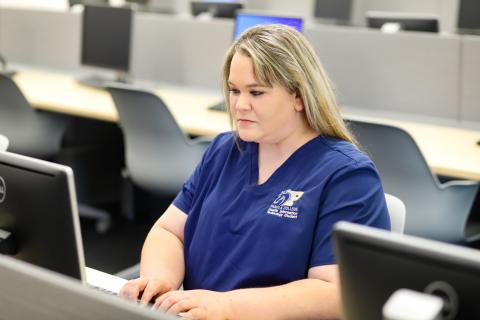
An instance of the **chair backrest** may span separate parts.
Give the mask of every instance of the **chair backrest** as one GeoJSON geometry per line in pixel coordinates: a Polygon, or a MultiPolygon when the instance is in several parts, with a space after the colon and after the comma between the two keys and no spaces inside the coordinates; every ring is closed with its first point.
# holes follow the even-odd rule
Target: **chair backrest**
{"type": "Polygon", "coordinates": [[[65,117],[61,115],[44,113],[35,111],[30,105],[18,87],[8,74],[0,73],[0,131],[8,137],[10,142],[10,151],[28,156],[45,159],[49,159],[59,151],[65,127],[65,117]]]}
{"type": "Polygon", "coordinates": [[[6,136],[0,134],[0,151],[6,151],[8,147],[9,143],[9,141],[6,136]]]}
{"type": "Polygon", "coordinates": [[[403,129],[389,125],[349,120],[348,124],[363,149],[371,158],[375,164],[380,174],[385,192],[401,198],[408,210],[405,226],[405,233],[450,242],[463,242],[468,237],[466,225],[473,202],[478,189],[478,183],[467,183],[452,185],[448,187],[440,185],[437,178],[432,173],[421,152],[412,137],[403,129]]]}
{"type": "Polygon", "coordinates": [[[205,149],[208,144],[195,143],[185,135],[163,101],[153,93],[126,85],[111,85],[107,87],[113,99],[119,115],[120,124],[124,137],[127,168],[134,183],[154,193],[174,195],[179,191],[183,183],[189,176],[199,161],[205,149]]]}
{"type": "Polygon", "coordinates": [[[387,207],[389,214],[391,225],[391,231],[398,233],[403,233],[404,231],[406,215],[406,208],[403,202],[398,198],[392,195],[386,193],[385,196],[387,207]]]}

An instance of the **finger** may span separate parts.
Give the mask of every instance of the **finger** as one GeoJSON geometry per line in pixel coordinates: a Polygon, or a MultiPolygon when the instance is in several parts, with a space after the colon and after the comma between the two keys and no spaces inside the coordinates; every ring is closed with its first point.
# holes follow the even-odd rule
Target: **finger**
{"type": "Polygon", "coordinates": [[[193,308],[187,312],[183,312],[178,315],[182,317],[182,318],[190,320],[203,320],[207,319],[207,315],[205,310],[201,308],[193,308]]]}
{"type": "Polygon", "coordinates": [[[157,298],[154,304],[154,307],[165,311],[169,309],[171,306],[179,301],[184,299],[187,297],[184,291],[171,291],[164,294],[157,298]]]}
{"type": "Polygon", "coordinates": [[[197,307],[197,305],[194,299],[192,299],[186,298],[185,300],[181,300],[173,304],[170,308],[166,310],[167,313],[174,314],[178,314],[182,312],[187,312],[192,309],[196,307],[197,307]]]}
{"type": "Polygon", "coordinates": [[[169,290],[164,282],[161,281],[151,280],[149,281],[148,281],[143,291],[140,301],[140,303],[144,304],[148,304],[151,301],[157,296],[163,294],[167,291],[169,290]]]}
{"type": "Polygon", "coordinates": [[[120,296],[130,300],[137,300],[140,294],[140,293],[144,288],[147,282],[143,279],[139,278],[137,279],[131,280],[126,283],[120,290],[119,294],[120,296]]]}

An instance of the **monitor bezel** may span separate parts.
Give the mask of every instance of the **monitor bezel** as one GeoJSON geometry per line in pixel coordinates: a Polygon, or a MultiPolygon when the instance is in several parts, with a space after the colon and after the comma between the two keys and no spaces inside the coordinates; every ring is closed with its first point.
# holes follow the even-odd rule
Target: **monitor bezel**
{"type": "MultiPolygon", "coordinates": [[[[336,257],[339,268],[343,309],[343,314],[347,320],[362,319],[357,312],[361,307],[363,316],[369,317],[376,311],[381,314],[381,310],[375,309],[374,305],[383,305],[396,290],[404,288],[420,291],[424,290],[432,283],[446,280],[435,276],[441,271],[446,279],[451,279],[453,272],[457,273],[461,272],[463,276],[480,275],[480,255],[477,250],[408,235],[400,234],[347,222],[339,222],[334,227],[333,235],[336,257]],[[382,269],[383,276],[379,276],[377,264],[383,265],[391,259],[397,260],[396,271],[391,268],[387,270],[382,269]],[[420,265],[422,270],[404,270],[398,271],[400,265],[420,265]],[[366,252],[376,254],[376,264],[369,256],[365,256],[366,252]],[[360,290],[366,292],[367,296],[360,298],[358,295],[360,290]],[[369,283],[369,288],[359,288],[361,283],[369,283]],[[388,279],[392,279],[392,283],[388,283],[388,279]]],[[[461,288],[459,292],[464,294],[465,288],[461,288]]],[[[450,286],[455,289],[454,285],[450,286]]]]}
{"type": "Polygon", "coordinates": [[[108,5],[96,4],[85,4],[82,15],[81,24],[81,40],[80,47],[81,45],[80,56],[80,63],[82,66],[100,68],[111,70],[119,72],[129,73],[131,66],[132,40],[133,36],[133,29],[134,11],[131,6],[121,7],[112,7],[108,5]],[[94,10],[98,8],[116,11],[120,10],[131,13],[129,15],[128,42],[128,51],[127,53],[128,57],[126,67],[125,65],[120,67],[111,64],[93,63],[86,58],[86,48],[85,44],[87,40],[86,27],[86,21],[89,17],[85,14],[92,9],[94,10]]]}
{"type": "MultiPolygon", "coordinates": [[[[20,170],[25,173],[38,174],[51,177],[52,184],[65,186],[68,199],[64,199],[67,205],[62,208],[67,215],[64,218],[73,232],[73,239],[65,249],[64,253],[74,256],[76,265],[65,266],[64,270],[59,270],[52,266],[54,262],[49,266],[44,266],[56,272],[64,273],[85,283],[86,282],[85,269],[85,261],[83,245],[76,193],[75,189],[74,176],[72,169],[66,166],[38,159],[9,152],[0,152],[0,176],[2,176],[1,166],[7,166],[11,170],[20,170]]],[[[9,184],[11,183],[9,179],[4,179],[7,192],[6,198],[9,197],[9,184]]],[[[30,262],[28,258],[23,257],[21,253],[13,256],[24,261],[30,262]]],[[[55,202],[58,198],[58,194],[51,194],[51,200],[55,202]]],[[[65,244],[66,239],[58,238],[56,244],[61,243],[65,244]]],[[[15,228],[12,233],[14,237],[18,239],[15,235],[15,228]]],[[[9,214],[15,216],[16,213],[9,212],[9,214]]],[[[24,201],[29,199],[27,194],[24,201]]],[[[28,186],[24,187],[28,192],[28,186]]],[[[21,249],[21,243],[17,246],[21,249]]],[[[50,221],[51,224],[57,221],[50,221]]],[[[24,212],[19,214],[25,214],[24,212]]]]}
{"type": "Polygon", "coordinates": [[[367,27],[374,29],[381,29],[383,24],[390,22],[395,23],[402,23],[419,22],[423,23],[428,26],[433,26],[433,28],[428,28],[428,30],[408,29],[402,29],[398,31],[433,33],[440,33],[440,20],[438,15],[418,13],[402,12],[378,11],[367,11],[365,16],[367,23],[367,27]],[[385,21],[381,26],[377,26],[377,21],[385,21]]]}

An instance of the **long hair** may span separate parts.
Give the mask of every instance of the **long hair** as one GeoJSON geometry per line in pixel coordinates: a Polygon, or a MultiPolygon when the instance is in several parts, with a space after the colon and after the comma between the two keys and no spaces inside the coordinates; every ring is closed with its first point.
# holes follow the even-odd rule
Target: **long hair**
{"type": "MultiPolygon", "coordinates": [[[[278,24],[258,26],[246,30],[231,46],[226,54],[223,67],[223,88],[229,112],[230,112],[228,79],[230,74],[230,68],[233,56],[237,53],[246,55],[252,60],[254,76],[262,85],[271,86],[275,83],[281,85],[291,93],[295,93],[303,100],[307,122],[312,129],[320,134],[337,138],[356,144],[354,137],[347,128],[341,116],[338,105],[329,80],[314,50],[308,41],[301,33],[290,27],[278,24]]],[[[230,119],[233,125],[232,115],[230,113],[230,119]]]]}

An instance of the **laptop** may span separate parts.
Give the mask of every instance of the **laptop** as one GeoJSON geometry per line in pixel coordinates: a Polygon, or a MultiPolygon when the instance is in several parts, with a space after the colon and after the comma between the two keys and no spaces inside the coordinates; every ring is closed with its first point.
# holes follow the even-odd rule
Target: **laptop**
{"type": "Polygon", "coordinates": [[[157,311],[131,301],[115,298],[84,287],[74,279],[7,256],[0,255],[0,302],[1,318],[12,320],[34,319],[39,320],[62,320],[66,319],[73,320],[87,319],[144,320],[171,320],[180,318],[157,311]]]}
{"type": "Polygon", "coordinates": [[[90,268],[86,269],[80,227],[73,172],[69,167],[8,152],[0,152],[0,253],[9,255],[15,258],[77,279],[82,283],[89,286],[97,287],[112,293],[118,293],[120,288],[125,284],[126,280],[90,268]]]}

